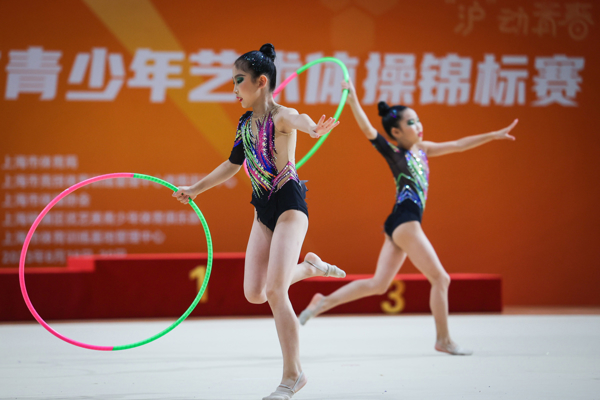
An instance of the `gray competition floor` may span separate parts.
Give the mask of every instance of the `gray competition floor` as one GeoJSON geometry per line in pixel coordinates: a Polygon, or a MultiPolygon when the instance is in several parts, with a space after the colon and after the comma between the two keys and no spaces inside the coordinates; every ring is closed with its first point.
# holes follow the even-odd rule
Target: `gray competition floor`
{"type": "MultiPolygon", "coordinates": [[[[600,315],[451,315],[451,330],[456,341],[476,351],[471,357],[453,357],[433,351],[434,329],[432,316],[371,317],[320,317],[301,328],[301,348],[303,368],[310,381],[293,399],[600,399],[600,315]]],[[[250,319],[200,319],[188,320],[161,339],[137,349],[114,352],[91,351],[70,345],[54,337],[36,323],[0,324],[0,399],[124,399],[128,400],[181,399],[260,399],[271,392],[279,382],[281,371],[281,358],[273,321],[269,318],[250,319]]],[[[122,345],[150,337],[172,322],[152,321],[55,323],[51,325],[59,332],[76,340],[99,345],[122,345]]]]}

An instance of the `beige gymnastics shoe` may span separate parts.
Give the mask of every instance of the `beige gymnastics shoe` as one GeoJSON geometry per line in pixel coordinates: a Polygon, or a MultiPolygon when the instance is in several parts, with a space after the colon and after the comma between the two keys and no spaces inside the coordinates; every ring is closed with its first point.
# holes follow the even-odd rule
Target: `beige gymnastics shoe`
{"type": "Polygon", "coordinates": [[[268,396],[263,398],[262,400],[290,400],[294,394],[302,388],[306,383],[306,379],[303,380],[302,385],[298,387],[303,377],[303,372],[301,372],[293,387],[288,386],[283,384],[281,384],[277,387],[276,391],[272,393],[268,396]]]}
{"type": "Polygon", "coordinates": [[[324,277],[331,277],[342,278],[346,276],[346,272],[334,265],[331,265],[327,263],[323,262],[326,266],[325,270],[323,267],[318,266],[314,263],[307,260],[304,261],[317,269],[325,273],[324,277]]]}

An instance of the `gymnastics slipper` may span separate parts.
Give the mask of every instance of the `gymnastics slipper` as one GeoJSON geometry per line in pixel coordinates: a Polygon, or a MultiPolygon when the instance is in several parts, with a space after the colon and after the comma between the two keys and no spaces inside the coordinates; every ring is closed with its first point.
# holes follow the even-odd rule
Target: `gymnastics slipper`
{"type": "Polygon", "coordinates": [[[303,372],[301,372],[293,387],[288,386],[283,384],[281,384],[277,387],[276,391],[272,393],[268,396],[263,398],[262,400],[290,400],[297,390],[302,388],[297,389],[298,384],[303,376],[303,372]]]}
{"type": "Polygon", "coordinates": [[[330,277],[342,278],[346,276],[346,272],[334,265],[331,265],[327,263],[324,262],[325,266],[326,264],[326,269],[324,269],[311,262],[307,260],[304,261],[306,262],[314,267],[319,270],[325,273],[325,277],[330,277]]]}
{"type": "Polygon", "coordinates": [[[457,345],[454,345],[449,348],[444,348],[436,344],[435,346],[435,350],[447,353],[451,355],[472,355],[474,351],[467,349],[463,348],[457,345]]]}

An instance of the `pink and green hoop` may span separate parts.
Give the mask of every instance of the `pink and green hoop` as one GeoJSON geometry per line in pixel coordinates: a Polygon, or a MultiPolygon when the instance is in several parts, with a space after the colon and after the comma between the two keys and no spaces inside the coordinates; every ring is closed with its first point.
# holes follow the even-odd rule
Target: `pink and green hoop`
{"type": "Polygon", "coordinates": [[[44,217],[60,200],[81,187],[103,180],[119,178],[133,178],[151,181],[162,185],[174,191],[177,191],[177,187],[161,179],[147,175],[132,173],[114,173],[98,176],[85,180],[74,185],[63,191],[46,206],[34,221],[25,239],[20,257],[19,268],[19,279],[22,295],[28,308],[36,320],[47,330],[52,334],[62,340],[73,345],[92,350],[107,351],[114,351],[134,348],[151,342],[163,336],[172,330],[187,318],[199,302],[207,286],[212,267],[213,257],[213,252],[212,241],[207,223],[202,213],[195,203],[191,199],[189,203],[201,221],[206,237],[208,249],[208,256],[206,273],[204,281],[196,297],[190,306],[180,318],[164,330],[149,338],[141,341],[130,344],[118,346],[101,346],[88,344],[76,341],[65,336],[59,333],[52,328],[42,319],[33,306],[28,295],[25,283],[25,263],[28,247],[32,237],[36,229],[44,217]]]}

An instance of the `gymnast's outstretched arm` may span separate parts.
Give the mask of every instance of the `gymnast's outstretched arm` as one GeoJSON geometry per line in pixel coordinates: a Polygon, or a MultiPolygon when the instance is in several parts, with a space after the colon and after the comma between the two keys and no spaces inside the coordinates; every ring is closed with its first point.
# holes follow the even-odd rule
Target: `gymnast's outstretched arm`
{"type": "Polygon", "coordinates": [[[349,89],[347,101],[350,105],[353,112],[355,118],[360,128],[365,135],[369,140],[374,140],[377,136],[377,130],[373,127],[364,111],[361,106],[358,100],[355,89],[351,81],[347,82],[343,81],[342,84],[342,89],[349,89]]]}
{"type": "Polygon", "coordinates": [[[284,108],[279,113],[279,129],[283,132],[289,132],[296,129],[310,134],[311,137],[317,138],[325,134],[330,131],[338,125],[340,121],[336,121],[332,118],[325,120],[326,116],[323,114],[318,123],[316,123],[306,114],[299,114],[297,110],[290,108],[284,108]]]}
{"type": "Polygon", "coordinates": [[[420,145],[426,153],[428,157],[432,157],[469,150],[494,140],[510,140],[514,141],[516,138],[508,133],[515,127],[519,119],[515,119],[511,125],[500,130],[482,134],[469,136],[453,141],[437,143],[428,141],[423,141],[420,145]]]}
{"type": "Polygon", "coordinates": [[[232,177],[240,170],[241,166],[233,163],[228,160],[226,160],[205,177],[196,183],[190,186],[180,186],[177,191],[173,193],[173,197],[176,197],[181,203],[186,204],[191,200],[192,200],[199,194],[219,184],[224,182],[232,177]]]}

